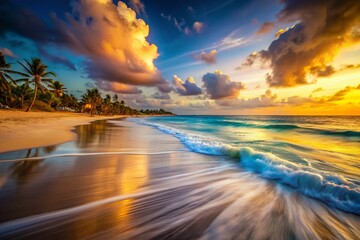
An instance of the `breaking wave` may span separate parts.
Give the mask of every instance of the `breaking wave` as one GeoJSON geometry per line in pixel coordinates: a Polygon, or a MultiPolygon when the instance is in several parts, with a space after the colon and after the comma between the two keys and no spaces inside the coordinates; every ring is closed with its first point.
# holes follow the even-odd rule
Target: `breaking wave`
{"type": "Polygon", "coordinates": [[[260,152],[248,147],[241,147],[229,145],[218,140],[211,140],[198,135],[188,133],[181,130],[156,123],[147,121],[143,119],[131,119],[131,121],[141,124],[151,126],[176,137],[188,148],[192,151],[205,154],[230,157],[242,167],[249,171],[256,173],[265,178],[277,181],[292,187],[296,189],[300,192],[308,196],[322,201],[336,208],[349,212],[360,214],[360,186],[340,175],[319,170],[307,165],[296,163],[280,158],[275,155],[270,153],[260,152]]]}

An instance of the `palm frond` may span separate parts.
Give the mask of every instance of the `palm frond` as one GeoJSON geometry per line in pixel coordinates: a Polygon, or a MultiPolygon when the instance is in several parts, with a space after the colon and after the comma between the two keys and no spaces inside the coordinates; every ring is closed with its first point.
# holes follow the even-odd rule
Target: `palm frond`
{"type": "Polygon", "coordinates": [[[51,76],[56,77],[56,74],[54,72],[50,71],[51,72],[45,72],[47,73],[43,74],[43,77],[47,77],[51,75],[51,76]]]}
{"type": "Polygon", "coordinates": [[[36,71],[34,68],[34,63],[33,65],[34,61],[33,60],[35,59],[31,59],[32,63],[31,63],[26,59],[24,59],[26,62],[31,71],[30,71],[33,75],[36,71]]]}
{"type": "Polygon", "coordinates": [[[13,80],[17,83],[25,82],[29,82],[29,84],[34,81],[29,81],[29,79],[27,78],[23,78],[21,79],[13,80]]]}
{"type": "Polygon", "coordinates": [[[12,83],[16,85],[16,83],[14,79],[8,74],[7,73],[3,73],[3,74],[5,77],[5,78],[9,79],[12,83]]]}
{"type": "Polygon", "coordinates": [[[52,79],[48,78],[44,78],[40,80],[42,81],[42,82],[51,84],[55,81],[52,79]]]}
{"type": "Polygon", "coordinates": [[[38,88],[42,91],[40,92],[44,93],[48,91],[48,89],[42,85],[39,85],[38,88]]]}
{"type": "Polygon", "coordinates": [[[18,71],[11,70],[5,69],[7,70],[2,70],[2,72],[8,73],[15,74],[25,77],[31,77],[29,75],[18,71]]]}
{"type": "MultiPolygon", "coordinates": [[[[33,75],[33,72],[25,65],[19,61],[16,61],[29,73],[27,74],[33,75]]],[[[25,60],[28,64],[30,66],[28,61],[25,59],[25,60]]]]}

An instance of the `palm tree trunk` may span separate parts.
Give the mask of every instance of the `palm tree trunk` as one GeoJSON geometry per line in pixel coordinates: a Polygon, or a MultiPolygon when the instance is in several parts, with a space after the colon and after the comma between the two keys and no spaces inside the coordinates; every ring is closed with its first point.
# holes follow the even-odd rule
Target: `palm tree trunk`
{"type": "Polygon", "coordinates": [[[26,111],[27,112],[29,112],[33,106],[35,102],[37,95],[38,87],[36,83],[35,85],[35,90],[33,91],[35,91],[33,99],[30,105],[26,111]]]}

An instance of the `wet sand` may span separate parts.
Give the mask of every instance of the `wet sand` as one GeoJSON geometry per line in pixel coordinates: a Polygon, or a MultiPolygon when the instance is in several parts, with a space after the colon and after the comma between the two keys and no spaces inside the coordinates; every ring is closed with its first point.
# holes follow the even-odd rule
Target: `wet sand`
{"type": "Polygon", "coordinates": [[[77,136],[72,130],[78,125],[87,124],[93,121],[101,119],[108,119],[113,117],[96,116],[91,118],[88,114],[65,112],[30,112],[7,110],[0,110],[0,153],[3,152],[34,147],[57,144],[72,140],[77,136]]]}
{"type": "Polygon", "coordinates": [[[360,234],[360,220],[359,216],[332,209],[323,203],[306,197],[293,190],[276,183],[260,178],[255,174],[244,171],[226,159],[189,152],[176,138],[162,133],[155,129],[126,121],[109,120],[76,127],[77,139],[63,144],[41,148],[11,152],[0,154],[0,239],[171,239],[356,239],[360,234]]]}

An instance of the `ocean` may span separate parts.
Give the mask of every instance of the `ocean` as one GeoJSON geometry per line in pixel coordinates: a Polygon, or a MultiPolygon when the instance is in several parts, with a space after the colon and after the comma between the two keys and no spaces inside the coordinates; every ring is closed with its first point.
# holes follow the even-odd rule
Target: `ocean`
{"type": "Polygon", "coordinates": [[[246,116],[166,116],[160,117],[117,119],[96,122],[76,127],[76,139],[68,142],[55,145],[9,152],[0,154],[0,239],[205,239],[278,239],[360,239],[360,173],[359,158],[360,154],[359,117],[246,116]]]}
{"type": "Polygon", "coordinates": [[[241,170],[245,170],[257,174],[266,179],[274,180],[289,186],[308,196],[321,200],[333,207],[346,211],[360,214],[360,117],[326,116],[170,116],[166,117],[155,117],[144,119],[133,119],[135,122],[155,127],[160,130],[176,137],[191,151],[204,154],[228,157],[229,161],[236,162],[241,170]]]}

